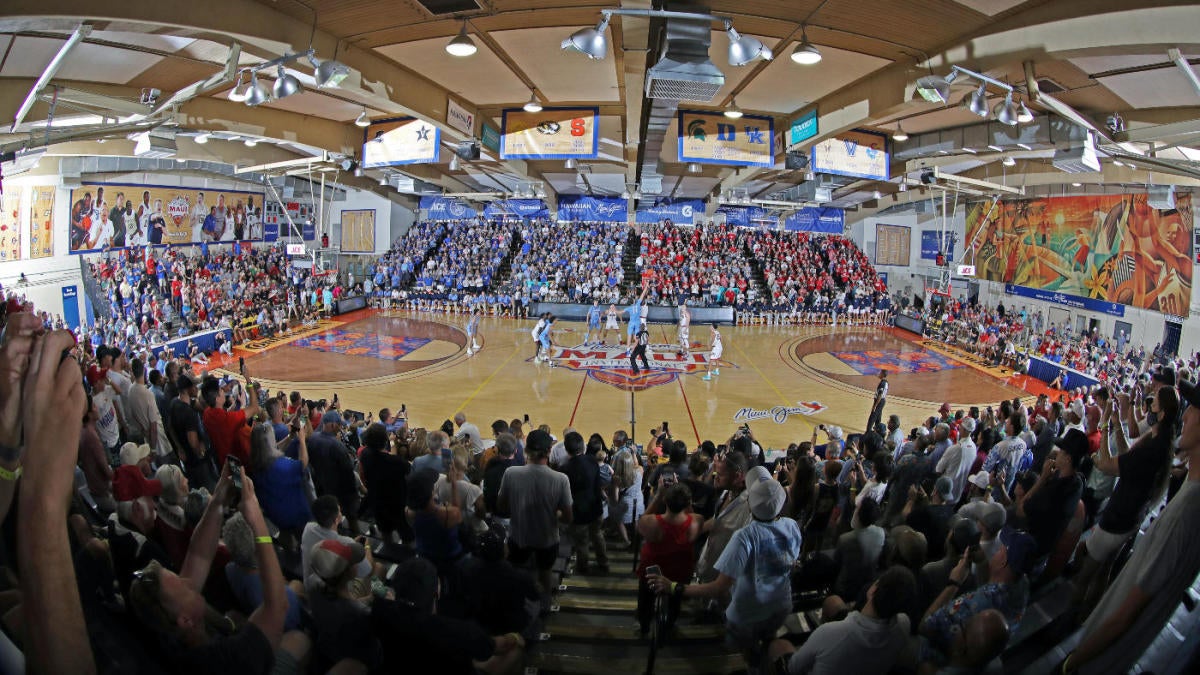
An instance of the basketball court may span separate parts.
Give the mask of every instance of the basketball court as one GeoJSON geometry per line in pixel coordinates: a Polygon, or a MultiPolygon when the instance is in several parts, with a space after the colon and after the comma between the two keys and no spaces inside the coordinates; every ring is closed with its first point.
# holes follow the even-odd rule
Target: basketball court
{"type": "Polygon", "coordinates": [[[245,357],[250,374],[273,390],[298,390],[309,399],[331,398],[336,390],[344,407],[364,412],[406,405],[412,426],[434,428],[461,409],[489,436],[488,426],[495,419],[511,420],[528,414],[534,424],[548,423],[556,436],[569,424],[586,435],[596,431],[608,438],[616,428],[634,429],[643,443],[650,430],[667,420],[673,436],[693,445],[706,438],[720,443],[745,421],[765,447],[778,448],[810,438],[816,424],[837,425],[852,433],[863,431],[880,369],[888,369],[891,392],[885,413],[900,415],[904,429],[912,428],[946,401],[957,407],[995,405],[1000,399],[1029,398],[1046,389],[1038,381],[1009,374],[898,329],[870,327],[723,326],[725,349],[719,375],[706,382],[708,327],[693,326],[691,352],[677,356],[675,326],[651,325],[650,371],[634,375],[622,346],[582,347],[585,327],[582,323],[557,322],[555,366],[535,362],[530,320],[487,318],[480,323],[481,352],[467,357],[466,316],[403,311],[368,310],[337,317],[296,335],[234,353],[245,357]]]}

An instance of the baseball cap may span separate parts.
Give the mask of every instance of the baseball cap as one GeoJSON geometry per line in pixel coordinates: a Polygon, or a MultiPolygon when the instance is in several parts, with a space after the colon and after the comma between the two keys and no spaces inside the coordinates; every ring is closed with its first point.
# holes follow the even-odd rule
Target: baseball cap
{"type": "Polygon", "coordinates": [[[1026,532],[1007,527],[1000,531],[999,537],[1006,550],[1007,564],[1016,576],[1021,576],[1030,572],[1037,557],[1037,548],[1034,539],[1026,532]]]}
{"type": "Polygon", "coordinates": [[[943,499],[948,499],[952,496],[953,486],[952,480],[947,476],[940,476],[935,482],[934,487],[934,491],[942,496],[943,499]]]}
{"type": "Polygon", "coordinates": [[[535,454],[542,453],[548,453],[552,448],[554,441],[550,434],[539,429],[535,429],[528,434],[526,438],[526,448],[535,454]]]}
{"type": "Polygon", "coordinates": [[[1004,528],[1007,518],[1007,512],[1003,506],[995,502],[986,502],[981,505],[977,514],[978,520],[991,532],[995,533],[1000,531],[1004,528]]]}
{"type": "Polygon", "coordinates": [[[1200,388],[1195,384],[1187,380],[1183,380],[1179,382],[1178,388],[1182,399],[1192,406],[1200,406],[1200,388]]]}
{"type": "Polygon", "coordinates": [[[1152,376],[1152,380],[1168,386],[1175,386],[1177,382],[1176,373],[1173,367],[1163,367],[1152,376]]]}
{"type": "Polygon", "coordinates": [[[322,424],[336,424],[343,425],[345,424],[344,420],[339,412],[335,410],[330,410],[325,412],[321,419],[322,424]]]}
{"type": "Polygon", "coordinates": [[[844,433],[841,427],[837,426],[829,426],[827,430],[829,437],[835,439],[840,439],[843,437],[844,433]]]}
{"type": "Polygon", "coordinates": [[[980,534],[978,526],[974,520],[967,518],[961,518],[956,521],[952,527],[950,533],[951,541],[956,550],[963,551],[979,541],[980,534]]]}
{"type": "Polygon", "coordinates": [[[988,473],[982,470],[974,474],[973,474],[968,477],[968,482],[982,489],[986,489],[990,482],[988,473]]]}
{"type": "Polygon", "coordinates": [[[98,382],[105,381],[108,370],[104,368],[100,368],[94,365],[88,369],[87,375],[87,379],[90,385],[95,386],[98,382]]]}
{"type": "Polygon", "coordinates": [[[315,544],[310,554],[310,559],[313,572],[326,581],[335,581],[352,566],[362,561],[365,557],[365,548],[356,542],[348,542],[338,539],[326,539],[315,544]]]}
{"type": "Polygon", "coordinates": [[[749,507],[755,519],[765,521],[774,520],[780,513],[786,501],[786,492],[780,483],[772,478],[767,470],[761,466],[756,466],[747,473],[746,479],[749,507]]]}
{"type": "Polygon", "coordinates": [[[945,402],[939,407],[938,412],[944,414],[951,412],[951,405],[947,402],[945,402]]]}
{"type": "Polygon", "coordinates": [[[1081,421],[1084,419],[1086,414],[1083,403],[1081,399],[1074,399],[1069,406],[1069,412],[1073,413],[1081,421]]]}
{"type": "Polygon", "coordinates": [[[966,417],[960,422],[959,426],[961,431],[967,434],[973,433],[976,427],[976,421],[970,417],[966,417]]]}
{"type": "Polygon", "coordinates": [[[1055,440],[1055,446],[1068,454],[1072,460],[1073,466],[1078,467],[1083,458],[1088,454],[1089,448],[1089,443],[1085,433],[1076,428],[1070,429],[1061,437],[1055,440]]]}
{"type": "Polygon", "coordinates": [[[120,453],[121,465],[135,465],[144,458],[150,455],[152,449],[146,444],[139,445],[131,442],[126,442],[122,447],[120,453]]]}

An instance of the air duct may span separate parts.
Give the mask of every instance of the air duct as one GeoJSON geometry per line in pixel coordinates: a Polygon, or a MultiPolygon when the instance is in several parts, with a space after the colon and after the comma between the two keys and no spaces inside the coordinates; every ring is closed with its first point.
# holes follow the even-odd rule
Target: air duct
{"type": "Polygon", "coordinates": [[[1147,205],[1152,208],[1159,210],[1168,210],[1176,208],[1175,193],[1175,185],[1168,185],[1164,186],[1151,186],[1148,191],[1147,205]]]}
{"type": "Polygon", "coordinates": [[[1081,144],[1065,149],[1056,150],[1052,162],[1053,166],[1066,173],[1093,173],[1101,171],[1101,165],[1096,152],[1094,136],[1090,132],[1081,144]]]}
{"type": "Polygon", "coordinates": [[[666,32],[661,58],[647,71],[646,94],[649,98],[682,101],[710,102],[725,84],[725,75],[709,60],[709,49],[711,41],[711,26],[707,23],[677,20],[667,20],[665,28],[666,32]]]}

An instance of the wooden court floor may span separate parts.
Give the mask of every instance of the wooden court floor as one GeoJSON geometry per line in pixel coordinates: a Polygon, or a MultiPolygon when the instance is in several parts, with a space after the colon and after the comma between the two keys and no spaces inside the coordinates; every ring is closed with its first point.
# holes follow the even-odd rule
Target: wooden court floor
{"type": "Polygon", "coordinates": [[[944,350],[921,346],[913,335],[894,329],[843,327],[743,326],[722,328],[725,348],[719,375],[704,382],[709,327],[693,326],[691,351],[682,357],[675,355],[676,327],[652,325],[651,370],[634,377],[622,347],[581,348],[585,327],[582,323],[559,322],[555,338],[556,366],[533,362],[532,321],[491,318],[481,321],[479,353],[467,356],[466,316],[412,312],[369,310],[338,317],[308,334],[286,339],[258,351],[236,350],[235,356],[244,356],[250,374],[273,390],[299,390],[308,399],[330,398],[335,390],[346,408],[365,412],[407,405],[411,426],[435,428],[460,409],[488,437],[492,420],[521,418],[527,413],[534,424],[549,424],[555,435],[572,425],[586,436],[597,431],[609,439],[616,428],[635,429],[637,439],[644,443],[651,429],[667,421],[673,436],[691,445],[706,439],[723,442],[746,420],[764,447],[775,448],[809,439],[816,424],[839,425],[849,434],[863,431],[880,367],[890,370],[891,393],[884,414],[899,414],[905,430],[917,425],[946,401],[957,407],[995,405],[1000,399],[1031,396],[1041,390],[1024,378],[1010,377],[944,350]]]}

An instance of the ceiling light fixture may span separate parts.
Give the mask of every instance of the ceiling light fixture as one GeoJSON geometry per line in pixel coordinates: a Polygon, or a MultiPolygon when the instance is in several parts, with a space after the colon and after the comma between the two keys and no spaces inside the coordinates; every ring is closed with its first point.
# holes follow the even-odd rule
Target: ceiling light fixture
{"type": "Polygon", "coordinates": [[[917,80],[917,92],[927,101],[934,103],[940,103],[944,104],[948,102],[950,85],[954,82],[958,75],[957,71],[953,71],[944,77],[932,75],[922,77],[917,80]]]}
{"type": "Polygon", "coordinates": [[[822,56],[819,50],[808,40],[806,32],[806,26],[802,25],[802,39],[791,55],[792,62],[802,65],[813,65],[818,63],[822,60],[822,56]]]}
{"type": "Polygon", "coordinates": [[[1079,182],[1072,182],[1071,186],[1072,185],[1074,187],[1081,187],[1083,183],[1079,182]]]}
{"type": "Polygon", "coordinates": [[[229,100],[236,102],[245,102],[248,94],[250,85],[244,82],[244,72],[239,71],[237,80],[234,88],[229,91],[228,96],[229,100]]]}
{"type": "Polygon", "coordinates": [[[576,169],[577,165],[576,159],[572,158],[568,158],[564,164],[564,169],[576,169]]]}
{"type": "Polygon", "coordinates": [[[293,75],[286,71],[283,65],[279,65],[277,73],[277,77],[274,84],[272,92],[276,99],[281,99],[293,95],[302,91],[302,86],[298,79],[293,75]]]}
{"type": "Polygon", "coordinates": [[[702,173],[703,169],[700,163],[691,162],[687,166],[687,170],[689,173],[696,174],[702,173]]]}
{"type": "Polygon", "coordinates": [[[384,176],[379,179],[379,185],[382,186],[387,186],[389,185],[389,181],[387,177],[388,176],[384,176]]]}
{"type": "Polygon", "coordinates": [[[523,108],[526,112],[535,113],[543,110],[543,106],[537,99],[535,91],[531,90],[531,97],[529,101],[524,104],[523,108]]]}
{"type": "Polygon", "coordinates": [[[988,117],[988,112],[986,85],[981,83],[978,89],[974,92],[965,100],[967,109],[978,116],[983,117],[988,117]]]}
{"type": "Polygon", "coordinates": [[[1120,167],[1125,165],[1124,164],[1120,159],[1114,158],[1113,161],[1113,165],[1120,167]]]}
{"type": "MultiPolygon", "coordinates": [[[[206,144],[211,136],[206,133],[198,135],[194,138],[194,142],[198,144],[206,144]]],[[[100,141],[103,142],[103,140],[100,141]]]]}
{"type": "Polygon", "coordinates": [[[902,142],[908,140],[909,136],[903,129],[899,122],[897,124],[897,130],[893,133],[892,137],[894,141],[902,142]]]}
{"type": "Polygon", "coordinates": [[[359,127],[364,128],[370,126],[371,122],[367,114],[365,106],[362,111],[355,121],[355,125],[359,127]]]}
{"type": "Polygon", "coordinates": [[[993,112],[997,121],[1008,126],[1016,126],[1019,120],[1019,111],[1013,101],[1012,92],[1009,92],[1002,103],[997,104],[993,112]]]}
{"type": "Polygon", "coordinates": [[[450,40],[445,47],[446,52],[457,57],[465,57],[473,55],[477,52],[477,46],[467,33],[467,21],[463,20],[460,30],[456,37],[450,40]]]}
{"type": "Polygon", "coordinates": [[[1022,124],[1031,122],[1034,118],[1033,113],[1029,110],[1024,101],[1022,101],[1019,106],[1017,121],[1022,124]]]}
{"type": "Polygon", "coordinates": [[[1006,156],[1002,161],[1002,165],[1009,167],[1015,166],[1016,162],[1015,158],[1010,156],[1006,156]]]}
{"type": "Polygon", "coordinates": [[[250,86],[246,96],[245,103],[249,106],[257,106],[270,100],[271,96],[271,92],[266,85],[258,80],[256,72],[252,72],[250,86]]]}
{"type": "Polygon", "coordinates": [[[248,138],[244,140],[244,145],[248,147],[255,147],[258,143],[258,139],[248,138]]]}
{"type": "Polygon", "coordinates": [[[739,67],[744,66],[760,58],[766,61],[773,60],[773,52],[759,40],[753,37],[740,35],[733,26],[731,22],[726,22],[726,33],[730,41],[728,52],[728,61],[731,66],[739,67]]]}
{"type": "Polygon", "coordinates": [[[310,51],[308,58],[314,69],[314,78],[319,88],[336,88],[350,74],[350,68],[344,64],[333,59],[321,61],[310,51]]]}
{"type": "Polygon", "coordinates": [[[737,105],[735,99],[731,99],[730,105],[724,112],[724,116],[731,119],[738,119],[742,117],[744,113],[737,105]]]}
{"type": "Polygon", "coordinates": [[[602,20],[594,27],[588,27],[575,32],[561,43],[561,48],[565,51],[573,51],[584,54],[590,59],[597,60],[603,60],[607,53],[607,41],[605,32],[609,24],[610,17],[609,13],[604,13],[602,20]]]}

